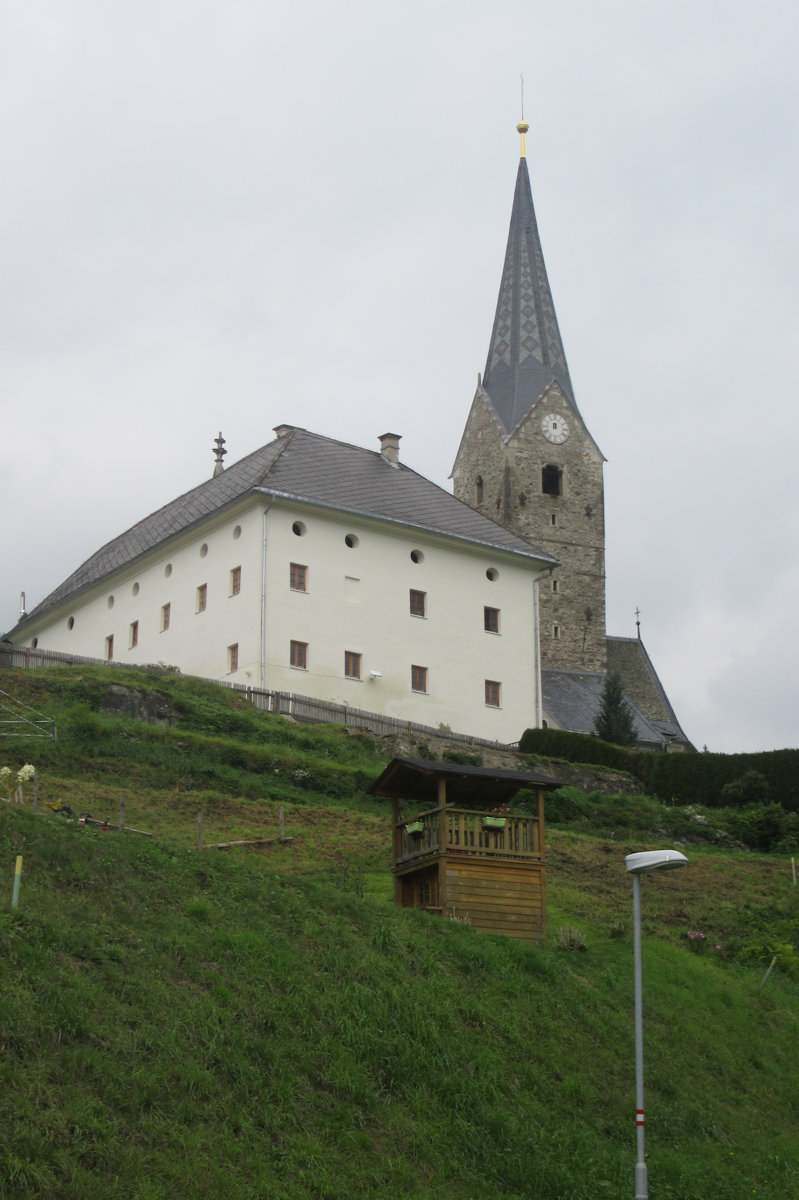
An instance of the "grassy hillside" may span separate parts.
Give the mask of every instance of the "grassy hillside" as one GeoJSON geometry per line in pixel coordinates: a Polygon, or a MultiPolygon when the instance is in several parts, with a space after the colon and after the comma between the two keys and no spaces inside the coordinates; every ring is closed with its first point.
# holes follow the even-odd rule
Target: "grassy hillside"
{"type": "MultiPolygon", "coordinates": [[[[386,809],[362,791],[385,762],[379,743],[338,730],[310,729],[257,713],[225,690],[169,677],[71,669],[0,678],[0,686],[58,719],[59,741],[0,742],[0,766],[34,762],[40,771],[39,814],[0,803],[0,975],[2,1057],[0,1196],[103,1199],[429,1197],[451,1200],[582,1200],[631,1196],[634,1162],[631,892],[623,854],[657,844],[636,828],[635,806],[620,798],[616,826],[605,811],[601,833],[550,829],[549,945],[533,948],[391,906],[386,809]],[[109,685],[146,693],[176,725],[152,725],[105,714],[109,685]],[[124,793],[127,823],[155,832],[152,839],[70,823],[46,808],[46,801],[113,817],[124,793]],[[292,843],[238,851],[196,850],[196,816],[203,810],[205,842],[276,833],[281,802],[292,843]],[[8,906],[15,854],[25,856],[20,908],[8,906]]],[[[779,1200],[799,1194],[796,1073],[799,981],[793,976],[798,908],[787,859],[706,844],[687,847],[690,870],[644,881],[647,1144],[652,1200],[731,1200],[749,1196],[779,1200]],[[779,963],[763,985],[765,969],[777,946],[779,963]]]]}

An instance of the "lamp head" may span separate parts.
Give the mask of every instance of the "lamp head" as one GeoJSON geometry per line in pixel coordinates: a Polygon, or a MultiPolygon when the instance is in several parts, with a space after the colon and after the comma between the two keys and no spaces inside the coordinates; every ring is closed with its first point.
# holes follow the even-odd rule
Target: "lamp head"
{"type": "Polygon", "coordinates": [[[633,853],[625,857],[626,872],[637,875],[659,870],[680,868],[688,865],[688,860],[681,852],[673,850],[659,850],[633,853]]]}

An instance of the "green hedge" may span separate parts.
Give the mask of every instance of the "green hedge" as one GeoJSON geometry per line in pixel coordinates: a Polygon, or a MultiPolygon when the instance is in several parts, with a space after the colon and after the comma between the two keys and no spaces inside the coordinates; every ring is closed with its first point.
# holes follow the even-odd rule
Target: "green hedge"
{"type": "Polygon", "coordinates": [[[588,765],[604,766],[630,773],[638,780],[644,790],[666,802],[709,805],[714,807],[731,805],[731,797],[723,791],[725,785],[734,783],[750,772],[758,772],[768,783],[767,801],[781,805],[788,812],[799,811],[799,749],[725,755],[710,753],[659,753],[648,751],[633,751],[611,745],[593,736],[549,729],[527,729],[518,743],[521,752],[588,765]]]}
{"type": "Polygon", "coordinates": [[[546,728],[542,729],[527,729],[520,738],[519,749],[521,753],[556,758],[577,763],[606,766],[631,773],[635,772],[631,761],[635,756],[634,752],[608,743],[596,737],[560,730],[546,728]]]}

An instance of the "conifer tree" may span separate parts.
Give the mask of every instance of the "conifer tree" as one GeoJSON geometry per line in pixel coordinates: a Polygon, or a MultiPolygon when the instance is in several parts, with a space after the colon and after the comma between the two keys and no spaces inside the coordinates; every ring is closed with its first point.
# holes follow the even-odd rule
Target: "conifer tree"
{"type": "Polygon", "coordinates": [[[600,738],[615,745],[628,746],[635,744],[636,740],[635,724],[632,710],[624,695],[621,677],[616,673],[608,673],[602,692],[599,711],[594,731],[600,738]]]}

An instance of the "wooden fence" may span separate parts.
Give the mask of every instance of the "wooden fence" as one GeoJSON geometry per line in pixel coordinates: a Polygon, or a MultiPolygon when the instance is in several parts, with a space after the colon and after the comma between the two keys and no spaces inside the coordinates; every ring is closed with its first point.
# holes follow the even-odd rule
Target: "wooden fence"
{"type": "MultiPolygon", "coordinates": [[[[290,717],[298,721],[314,724],[329,723],[367,729],[378,736],[405,732],[423,736],[440,737],[466,745],[496,749],[515,749],[518,745],[497,742],[351,707],[346,705],[293,693],[261,689],[225,680],[205,680],[236,691],[262,711],[290,717]]],[[[28,648],[17,648],[0,644],[0,669],[28,669],[86,664],[101,665],[168,675],[181,674],[177,668],[151,664],[107,663],[101,660],[58,652],[28,648]]]]}

